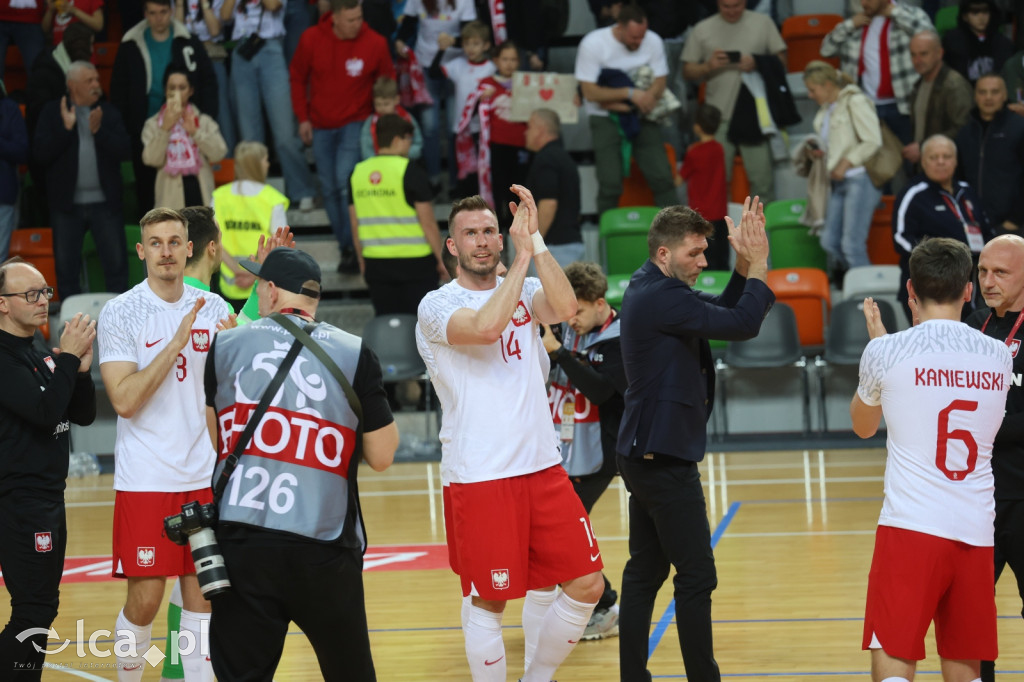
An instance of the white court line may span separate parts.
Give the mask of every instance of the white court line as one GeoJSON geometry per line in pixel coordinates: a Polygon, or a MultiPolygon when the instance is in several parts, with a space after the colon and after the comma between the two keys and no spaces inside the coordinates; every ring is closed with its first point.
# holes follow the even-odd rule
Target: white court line
{"type": "Polygon", "coordinates": [[[816,536],[850,536],[873,535],[877,532],[873,529],[871,530],[827,531],[792,531],[770,532],[754,532],[746,533],[729,531],[722,535],[722,539],[731,538],[783,537],[816,536]]]}
{"type": "Polygon", "coordinates": [[[106,678],[93,675],[84,671],[78,670],[68,667],[56,665],[49,663],[44,663],[43,666],[45,669],[59,672],[63,672],[73,676],[89,680],[101,682],[108,682],[106,678]]]}

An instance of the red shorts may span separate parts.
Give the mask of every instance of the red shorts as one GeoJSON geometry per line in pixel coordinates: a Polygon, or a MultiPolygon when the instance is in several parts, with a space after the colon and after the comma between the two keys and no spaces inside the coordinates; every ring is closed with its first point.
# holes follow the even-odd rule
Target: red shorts
{"type": "Polygon", "coordinates": [[[930,624],[934,618],[938,655],[944,659],[961,660],[995,660],[997,656],[997,628],[992,547],[978,547],[914,531],[879,525],[869,579],[862,649],[869,650],[873,634],[889,656],[919,661],[925,658],[924,639],[930,624]]]}
{"type": "Polygon", "coordinates": [[[178,576],[196,573],[189,546],[178,546],[165,536],[163,521],[165,517],[181,512],[181,505],[196,500],[203,504],[212,502],[212,489],[206,488],[200,490],[173,493],[116,491],[113,532],[113,577],[141,577],[178,576]]]}
{"type": "Polygon", "coordinates": [[[445,485],[442,487],[443,493],[443,511],[444,521],[449,557],[449,562],[454,574],[460,574],[457,548],[454,539],[454,522],[452,516],[452,505],[451,500],[450,485],[445,485]]]}
{"type": "Polygon", "coordinates": [[[451,484],[450,489],[453,535],[449,535],[449,543],[453,543],[464,595],[477,595],[486,600],[503,601],[524,597],[527,590],[548,587],[599,571],[603,568],[599,548],[591,528],[589,519],[562,466],[556,465],[544,470],[523,476],[466,484],[451,484]]]}

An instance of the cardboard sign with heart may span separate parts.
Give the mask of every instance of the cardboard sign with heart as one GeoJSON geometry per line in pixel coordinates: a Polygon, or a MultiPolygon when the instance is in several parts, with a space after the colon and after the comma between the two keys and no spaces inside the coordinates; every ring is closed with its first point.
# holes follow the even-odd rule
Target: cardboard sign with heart
{"type": "Polygon", "coordinates": [[[524,72],[516,72],[513,77],[512,93],[509,120],[526,122],[534,110],[540,108],[548,108],[555,111],[564,125],[578,122],[578,108],[574,101],[577,89],[576,78],[571,74],[524,72]]]}

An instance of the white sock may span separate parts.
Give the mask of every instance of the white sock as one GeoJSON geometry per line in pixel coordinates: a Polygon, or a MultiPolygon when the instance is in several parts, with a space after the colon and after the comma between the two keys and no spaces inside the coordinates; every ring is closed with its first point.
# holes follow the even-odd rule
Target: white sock
{"type": "Polygon", "coordinates": [[[181,615],[181,633],[189,632],[192,636],[191,641],[179,637],[179,651],[183,646],[192,650],[180,653],[185,682],[214,682],[215,678],[209,656],[209,626],[211,614],[207,613],[194,612],[183,609],[181,615]]]}
{"type": "Polygon", "coordinates": [[[545,616],[558,594],[558,589],[548,591],[534,590],[527,591],[522,610],[522,625],[524,633],[525,643],[524,670],[529,668],[536,648],[545,616]]]}
{"type": "MultiPolygon", "coordinates": [[[[882,680],[882,682],[909,682],[908,678],[898,677],[889,677],[882,680]]],[[[977,682],[981,679],[979,678],[973,682],[977,682]]]]}
{"type": "Polygon", "coordinates": [[[115,628],[115,642],[114,646],[117,663],[118,682],[141,682],[147,661],[143,657],[151,645],[152,624],[141,626],[132,623],[126,618],[122,608],[117,618],[115,628]],[[135,648],[135,656],[122,655],[118,643],[127,638],[122,636],[121,631],[128,631],[134,634],[135,648]]]}
{"type": "Polygon", "coordinates": [[[507,663],[501,629],[502,614],[491,612],[479,607],[471,606],[468,620],[464,630],[466,651],[473,682],[505,682],[506,678],[507,663]]]}
{"type": "Polygon", "coordinates": [[[183,606],[183,602],[181,592],[180,580],[175,580],[169,600],[169,603],[178,606],[179,608],[183,606]]]}
{"type": "Polygon", "coordinates": [[[466,596],[462,598],[461,609],[461,625],[464,631],[469,619],[470,611],[472,604],[472,596],[466,596]]]}
{"type": "Polygon", "coordinates": [[[581,637],[597,603],[584,603],[576,601],[567,596],[564,592],[560,592],[545,616],[532,660],[521,682],[549,682],[560,664],[567,657],[581,637]]]}

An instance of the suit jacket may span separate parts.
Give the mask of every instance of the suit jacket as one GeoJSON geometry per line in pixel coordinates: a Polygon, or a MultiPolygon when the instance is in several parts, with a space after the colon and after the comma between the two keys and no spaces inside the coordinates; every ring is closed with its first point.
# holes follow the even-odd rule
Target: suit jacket
{"type": "Polygon", "coordinates": [[[757,336],[762,321],[774,302],[775,296],[763,281],[744,278],[735,272],[723,293],[717,296],[694,290],[684,282],[665,276],[652,261],[647,261],[632,277],[623,300],[621,318],[621,345],[628,384],[617,446],[618,455],[641,458],[645,453],[656,453],[700,462],[705,456],[706,424],[713,406],[715,375],[708,339],[743,340],[757,336]]]}

